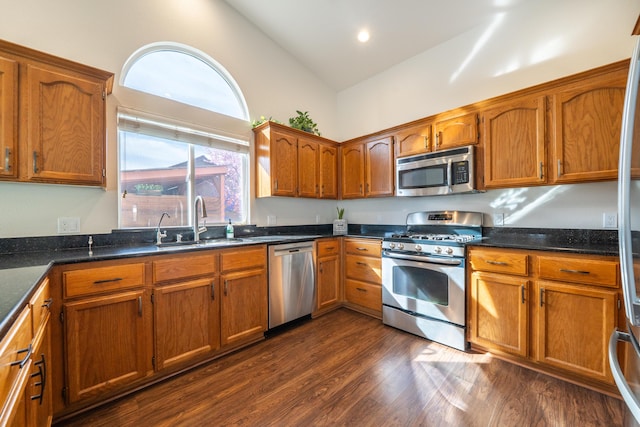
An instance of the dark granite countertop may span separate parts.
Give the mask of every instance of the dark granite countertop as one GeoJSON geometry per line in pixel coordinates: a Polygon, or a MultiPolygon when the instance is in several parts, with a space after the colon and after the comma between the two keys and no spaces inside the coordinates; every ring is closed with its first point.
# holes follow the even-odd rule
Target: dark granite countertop
{"type": "Polygon", "coordinates": [[[139,257],[154,255],[227,248],[237,246],[288,243],[315,239],[323,235],[308,235],[287,235],[253,236],[249,238],[240,238],[229,241],[220,240],[216,243],[205,243],[197,245],[180,245],[159,247],[153,244],[143,243],[126,246],[95,247],[90,254],[88,248],[58,249],[39,251],[16,252],[0,254],[0,339],[5,335],[42,280],[47,274],[52,266],[56,264],[65,264],[139,257]]]}
{"type": "Polygon", "coordinates": [[[568,229],[502,228],[495,227],[483,229],[483,241],[471,244],[475,246],[484,246],[536,250],[555,251],[580,254],[618,256],[618,242],[616,230],[584,230],[568,229]]]}
{"type": "MultiPolygon", "coordinates": [[[[274,244],[315,239],[321,237],[333,237],[330,226],[288,226],[270,230],[272,234],[267,234],[252,225],[239,230],[253,234],[242,236],[236,241],[226,243],[221,241],[219,245],[211,244],[157,247],[153,242],[154,232],[132,233],[115,232],[110,234],[93,236],[95,245],[91,254],[86,246],[87,236],[67,236],[48,238],[0,239],[0,339],[4,336],[17,316],[48,272],[52,265],[137,257],[221,248],[235,246],[262,244],[274,244]],[[74,249],[60,249],[70,247],[74,249]]],[[[483,240],[472,244],[478,246],[498,247],[618,256],[617,235],[616,230],[524,229],[495,227],[483,229],[483,240]]],[[[403,225],[349,225],[347,237],[375,238],[380,239],[405,230],[403,225]]],[[[213,239],[219,236],[208,236],[213,239]]]]}

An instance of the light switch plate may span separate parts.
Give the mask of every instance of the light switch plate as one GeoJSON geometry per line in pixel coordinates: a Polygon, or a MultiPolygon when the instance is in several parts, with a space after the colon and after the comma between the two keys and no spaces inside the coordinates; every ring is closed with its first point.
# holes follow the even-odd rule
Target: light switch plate
{"type": "Polygon", "coordinates": [[[59,217],[57,221],[58,231],[59,235],[60,234],[80,233],[80,217],[59,217]]]}
{"type": "Polygon", "coordinates": [[[616,228],[617,226],[617,212],[606,212],[604,213],[603,214],[603,227],[606,228],[616,228]]]}

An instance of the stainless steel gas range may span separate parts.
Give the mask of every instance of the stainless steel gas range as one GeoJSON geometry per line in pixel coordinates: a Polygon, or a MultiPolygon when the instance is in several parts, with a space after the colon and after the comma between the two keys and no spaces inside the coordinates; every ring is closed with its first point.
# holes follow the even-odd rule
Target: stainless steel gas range
{"type": "Polygon", "coordinates": [[[417,212],[408,214],[406,222],[406,234],[394,235],[384,238],[382,243],[383,323],[449,346],[461,350],[467,350],[466,332],[465,259],[465,245],[482,239],[482,213],[476,212],[447,211],[417,212]]]}

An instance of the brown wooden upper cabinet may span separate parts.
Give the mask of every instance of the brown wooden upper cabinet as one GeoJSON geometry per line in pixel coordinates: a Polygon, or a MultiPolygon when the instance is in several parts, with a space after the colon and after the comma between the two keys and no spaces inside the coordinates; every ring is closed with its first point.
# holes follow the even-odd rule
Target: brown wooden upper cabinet
{"type": "Polygon", "coordinates": [[[341,146],[341,199],[372,197],[385,197],[394,195],[394,144],[391,136],[352,141],[341,146]]]}
{"type": "Polygon", "coordinates": [[[112,91],[113,73],[100,70],[36,51],[4,41],[0,41],[0,119],[2,127],[0,131],[0,146],[1,154],[0,179],[48,183],[106,186],[105,159],[106,129],[105,115],[107,95],[112,91]]]}
{"type": "Polygon", "coordinates": [[[618,67],[606,72],[582,79],[578,82],[561,87],[550,95],[554,126],[551,133],[551,156],[549,181],[557,184],[590,181],[617,178],[620,139],[623,108],[628,67],[618,67]]]}
{"type": "Polygon", "coordinates": [[[544,168],[546,160],[545,130],[546,126],[546,99],[543,95],[527,97],[503,104],[486,111],[482,114],[483,130],[482,135],[485,156],[484,167],[484,182],[486,188],[516,186],[523,186],[545,183],[546,175],[544,168]]]}
{"type": "Polygon", "coordinates": [[[337,148],[335,142],[279,124],[270,121],[255,128],[256,176],[256,197],[283,196],[288,197],[337,198],[337,148]]]}
{"type": "Polygon", "coordinates": [[[435,145],[432,151],[447,149],[459,146],[469,145],[478,143],[478,115],[475,113],[469,113],[450,118],[444,118],[435,122],[434,128],[435,138],[435,145]]]}
{"type": "MultiPolygon", "coordinates": [[[[489,101],[482,114],[482,143],[484,147],[484,179],[486,188],[497,188],[570,183],[617,179],[617,173],[622,112],[628,67],[628,60],[613,64],[513,94],[498,102],[489,101]]],[[[634,168],[640,168],[640,159],[634,159],[634,168]]]]}
{"type": "Polygon", "coordinates": [[[432,151],[432,138],[431,134],[432,130],[432,125],[431,121],[424,121],[417,124],[411,124],[395,132],[396,157],[402,157],[424,153],[432,151]]]}

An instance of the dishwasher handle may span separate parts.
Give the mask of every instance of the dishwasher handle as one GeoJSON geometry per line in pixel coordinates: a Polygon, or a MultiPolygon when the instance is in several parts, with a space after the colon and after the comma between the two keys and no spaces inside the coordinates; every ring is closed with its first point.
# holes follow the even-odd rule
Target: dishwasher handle
{"type": "Polygon", "coordinates": [[[304,253],[313,252],[313,245],[307,245],[303,246],[295,247],[282,248],[280,249],[276,247],[272,253],[276,256],[283,256],[300,253],[304,253]]]}

